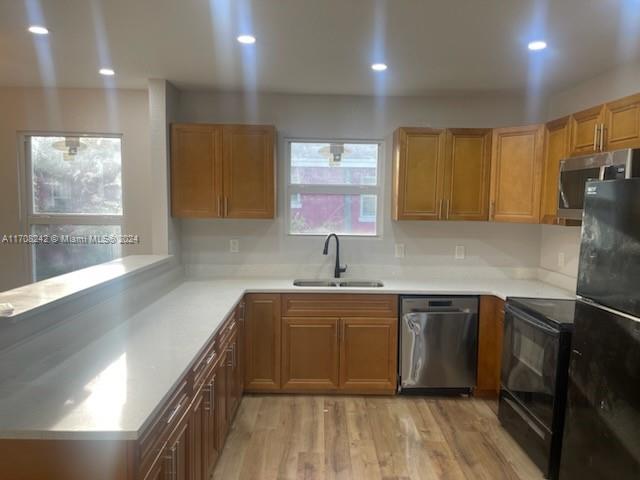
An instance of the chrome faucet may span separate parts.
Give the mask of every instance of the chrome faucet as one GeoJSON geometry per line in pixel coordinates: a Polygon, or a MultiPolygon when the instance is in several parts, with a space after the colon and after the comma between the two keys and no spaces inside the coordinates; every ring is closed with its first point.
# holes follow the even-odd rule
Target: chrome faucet
{"type": "Polygon", "coordinates": [[[341,267],[340,264],[340,260],[339,253],[340,249],[339,244],[339,237],[334,233],[330,233],[327,237],[325,242],[323,251],[323,255],[328,255],[328,249],[330,240],[333,236],[336,242],[336,252],[335,263],[334,278],[340,278],[341,274],[347,271],[347,266],[341,267]]]}

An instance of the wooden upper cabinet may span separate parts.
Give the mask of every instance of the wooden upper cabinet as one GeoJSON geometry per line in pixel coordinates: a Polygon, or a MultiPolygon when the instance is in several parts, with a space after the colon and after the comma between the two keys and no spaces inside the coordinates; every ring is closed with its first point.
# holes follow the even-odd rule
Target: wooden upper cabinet
{"type": "Polygon", "coordinates": [[[442,186],[445,146],[445,131],[440,129],[420,128],[399,128],[394,134],[393,199],[393,220],[436,220],[441,218],[442,213],[442,186]]]}
{"type": "Polygon", "coordinates": [[[312,317],[303,317],[299,318],[283,318],[283,357],[282,361],[283,377],[283,389],[290,391],[296,391],[333,390],[338,388],[338,326],[339,322],[338,318],[312,317]]]}
{"type": "Polygon", "coordinates": [[[636,94],[613,102],[607,103],[605,107],[604,119],[605,123],[604,142],[603,149],[610,151],[625,148],[640,147],[640,94],[636,94]]]}
{"type": "Polygon", "coordinates": [[[493,129],[492,156],[490,219],[497,221],[523,223],[538,223],[540,211],[540,202],[544,149],[544,125],[533,125],[529,126],[493,129]]]}
{"type": "Polygon", "coordinates": [[[273,126],[242,125],[175,124],[172,128],[171,161],[171,183],[172,215],[176,217],[205,218],[216,218],[220,217],[269,219],[275,217],[275,130],[273,126]]]}
{"type": "Polygon", "coordinates": [[[558,181],[560,161],[566,158],[569,154],[570,132],[570,117],[566,117],[547,123],[545,127],[545,150],[544,173],[542,189],[541,210],[541,223],[553,224],[557,222],[558,196],[558,181]]]}
{"type": "Polygon", "coordinates": [[[214,218],[222,216],[222,127],[209,125],[177,124],[172,126],[171,139],[171,195],[172,215],[176,217],[203,217],[214,218]]]}
{"type": "Polygon", "coordinates": [[[491,129],[447,129],[446,134],[446,149],[444,175],[444,210],[443,219],[450,220],[487,220],[489,211],[490,164],[491,158],[491,129]]]}
{"type": "Polygon", "coordinates": [[[600,129],[604,121],[604,105],[599,105],[571,115],[570,128],[571,135],[570,146],[570,155],[574,156],[592,153],[599,150],[600,136],[600,129]]]}
{"type": "Polygon", "coordinates": [[[246,307],[244,332],[245,346],[244,350],[245,354],[244,383],[245,390],[252,391],[271,391],[280,389],[281,357],[281,311],[279,294],[248,294],[245,301],[246,307]]]}
{"type": "Polygon", "coordinates": [[[223,181],[224,199],[224,216],[232,218],[275,218],[275,129],[270,126],[253,126],[237,125],[224,127],[223,181]]]}

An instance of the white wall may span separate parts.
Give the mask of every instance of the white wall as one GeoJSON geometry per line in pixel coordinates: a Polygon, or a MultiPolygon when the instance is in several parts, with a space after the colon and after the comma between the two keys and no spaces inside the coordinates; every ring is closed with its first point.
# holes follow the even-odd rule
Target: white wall
{"type": "Polygon", "coordinates": [[[180,121],[231,123],[274,123],[278,129],[278,216],[275,221],[243,220],[185,220],[181,221],[183,262],[193,271],[258,273],[262,271],[319,275],[330,274],[333,255],[324,258],[321,253],[324,238],[318,237],[293,237],[286,234],[284,199],[285,138],[320,138],[381,139],[385,141],[384,183],[385,191],[382,234],[379,238],[344,238],[341,244],[343,262],[350,264],[349,275],[371,273],[371,264],[387,276],[404,274],[426,267],[458,266],[462,269],[473,267],[495,267],[518,270],[513,274],[528,274],[539,265],[540,227],[536,225],[509,225],[478,222],[391,222],[390,203],[392,131],[400,125],[443,127],[487,127],[519,124],[524,117],[523,102],[516,97],[385,98],[342,96],[282,95],[252,95],[180,92],[178,117],[180,121]],[[465,245],[467,253],[467,259],[453,262],[454,245],[465,245]],[[403,259],[394,258],[395,242],[405,244],[407,256],[403,259]],[[240,239],[241,254],[228,254],[231,238],[240,239]]]}
{"type": "MultiPolygon", "coordinates": [[[[24,88],[11,88],[1,87],[0,95],[0,233],[22,233],[20,210],[20,181],[18,177],[18,132],[35,131],[123,134],[123,184],[125,216],[123,233],[140,235],[141,244],[125,248],[124,254],[135,254],[150,253],[151,224],[148,213],[151,206],[150,195],[149,128],[147,92],[142,90],[56,89],[24,88]]],[[[0,291],[15,287],[29,282],[24,246],[10,245],[0,245],[0,291]]]]}
{"type": "Polygon", "coordinates": [[[640,92],[640,63],[626,65],[584,81],[578,84],[550,95],[547,100],[547,120],[558,118],[600,104],[640,92]]]}

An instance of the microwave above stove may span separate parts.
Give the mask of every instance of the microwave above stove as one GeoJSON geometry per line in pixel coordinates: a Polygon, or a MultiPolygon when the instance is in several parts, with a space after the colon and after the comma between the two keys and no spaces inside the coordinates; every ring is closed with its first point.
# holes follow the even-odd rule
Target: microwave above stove
{"type": "Polygon", "coordinates": [[[640,177],[640,149],[624,149],[611,152],[595,153],[591,155],[569,158],[561,161],[560,166],[558,184],[559,191],[558,198],[558,218],[581,220],[583,207],[586,182],[594,180],[608,180],[640,177]]]}

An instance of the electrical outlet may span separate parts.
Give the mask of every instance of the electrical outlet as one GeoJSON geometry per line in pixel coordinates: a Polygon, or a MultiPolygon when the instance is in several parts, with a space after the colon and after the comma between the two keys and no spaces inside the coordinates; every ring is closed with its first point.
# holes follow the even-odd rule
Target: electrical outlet
{"type": "Polygon", "coordinates": [[[405,245],[403,244],[395,244],[395,258],[404,258],[405,256],[405,245]]]}
{"type": "Polygon", "coordinates": [[[564,268],[566,263],[565,254],[564,252],[559,252],[558,255],[557,263],[559,268],[564,268]]]}
{"type": "Polygon", "coordinates": [[[239,253],[240,249],[239,244],[239,240],[235,239],[231,239],[233,240],[230,240],[230,253],[239,253]]]}
{"type": "Polygon", "coordinates": [[[465,258],[465,247],[462,245],[457,245],[455,248],[455,252],[454,257],[456,260],[460,260],[465,258]]]}

